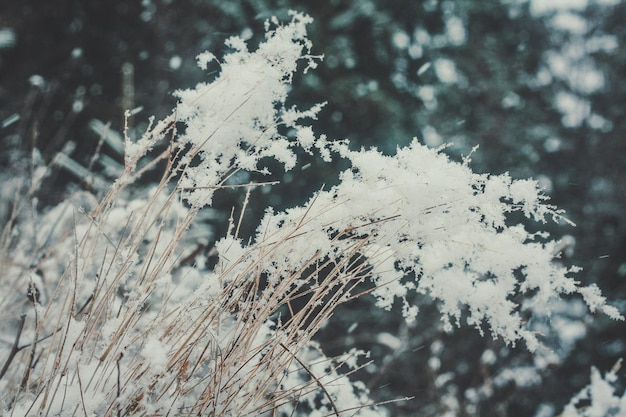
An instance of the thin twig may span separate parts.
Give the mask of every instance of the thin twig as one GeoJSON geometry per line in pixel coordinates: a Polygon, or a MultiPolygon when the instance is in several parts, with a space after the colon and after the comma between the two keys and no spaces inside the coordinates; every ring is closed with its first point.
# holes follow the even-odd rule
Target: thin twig
{"type": "Polygon", "coordinates": [[[120,402],[121,390],[121,385],[120,380],[121,378],[120,373],[121,375],[120,366],[120,361],[123,357],[123,353],[120,353],[118,358],[116,362],[117,366],[117,393],[116,397],[117,403],[117,417],[121,417],[121,406],[120,402]]]}
{"type": "Polygon", "coordinates": [[[247,205],[249,201],[251,191],[251,187],[247,187],[246,192],[240,215],[238,221],[234,236],[235,240],[239,235],[240,228],[243,221],[243,219],[247,205]]]}
{"type": "Polygon", "coordinates": [[[19,341],[25,324],[26,314],[21,315],[15,340],[13,344],[10,352],[0,373],[0,380],[4,376],[17,353],[25,347],[19,347],[19,341]]]}
{"type": "Polygon", "coordinates": [[[333,400],[329,393],[321,382],[306,365],[281,342],[279,342],[279,345],[294,358],[311,377],[315,380],[317,384],[322,390],[328,399],[333,409],[335,415],[339,417],[340,413],[333,400]]]}
{"type": "Polygon", "coordinates": [[[183,191],[192,191],[198,189],[220,189],[239,188],[261,186],[272,185],[276,185],[280,183],[280,181],[269,181],[267,182],[252,182],[245,184],[231,184],[227,185],[205,186],[183,187],[177,187],[178,190],[183,191]]]}
{"type": "Polygon", "coordinates": [[[79,384],[79,388],[81,400],[81,403],[82,407],[85,417],[89,417],[86,409],[84,395],[83,391],[82,378],[81,380],[79,369],[77,368],[76,372],[79,384]]]}

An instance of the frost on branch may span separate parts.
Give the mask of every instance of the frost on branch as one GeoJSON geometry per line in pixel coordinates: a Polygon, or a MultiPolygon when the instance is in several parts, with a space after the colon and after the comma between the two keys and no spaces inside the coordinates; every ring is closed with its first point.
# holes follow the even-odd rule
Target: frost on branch
{"type": "Polygon", "coordinates": [[[616,417],[626,415],[626,393],[622,393],[621,397],[616,392],[617,372],[621,366],[621,360],[603,377],[595,366],[591,370],[591,380],[590,384],[573,397],[563,411],[560,417],[616,417]]]}
{"type": "MultiPolygon", "coordinates": [[[[353,167],[341,174],[341,183],[329,190],[318,193],[304,206],[278,213],[268,212],[258,229],[257,243],[261,248],[272,244],[273,256],[261,266],[271,279],[279,280],[283,271],[303,268],[312,259],[331,259],[338,262],[357,251],[372,267],[366,274],[375,285],[374,293],[381,308],[390,309],[395,299],[402,300],[405,317],[414,321],[419,307],[411,304],[407,296],[411,290],[427,294],[438,301],[446,329],[451,331],[453,323],[459,325],[465,312],[467,324],[478,327],[486,321],[494,337],[499,336],[511,344],[521,338],[532,351],[539,345],[536,335],[526,328],[522,317],[523,311],[549,313],[551,302],[562,294],[581,293],[592,309],[600,309],[614,318],[621,318],[616,309],[607,306],[592,287],[582,287],[570,276],[577,268],[566,268],[554,261],[556,242],[547,240],[545,234],[531,234],[520,224],[510,224],[509,213],[519,212],[529,219],[542,222],[549,218],[560,219],[560,212],[546,203],[536,184],[530,180],[514,181],[508,175],[492,176],[473,173],[467,165],[453,162],[440,152],[426,148],[414,141],[409,147],[398,149],[396,156],[385,156],[375,150],[352,151],[342,142],[334,143],[334,150],[351,161],[353,167]],[[514,302],[522,296],[523,306],[514,302]]],[[[262,263],[262,258],[252,256],[249,262],[262,263]]],[[[239,259],[238,267],[246,269],[239,259]]]]}
{"type": "MultiPolygon", "coordinates": [[[[215,187],[221,185],[234,170],[256,171],[259,160],[267,156],[279,161],[287,171],[295,167],[296,157],[292,148],[298,141],[291,142],[281,131],[281,126],[301,130],[297,123],[302,117],[315,118],[322,105],[318,105],[307,111],[300,112],[294,108],[286,109],[285,104],[293,75],[300,61],[305,60],[309,69],[316,66],[315,58],[309,54],[311,43],[306,37],[306,26],[312,19],[301,14],[292,13],[292,21],[281,27],[274,18],[275,29],[270,31],[268,23],[265,43],[261,43],[256,51],[250,52],[244,40],[238,37],[231,37],[226,44],[233,49],[220,64],[220,75],[210,83],[200,83],[195,88],[176,92],[180,100],[174,116],[185,124],[185,131],[178,140],[183,144],[187,143],[191,146],[186,162],[197,156],[198,160],[188,166],[179,185],[187,191],[185,198],[196,207],[209,206],[215,187]]],[[[210,60],[214,59],[213,55],[204,53],[198,57],[200,67],[205,67],[210,60]]],[[[309,150],[312,144],[309,135],[299,134],[304,148],[309,150]]]]}

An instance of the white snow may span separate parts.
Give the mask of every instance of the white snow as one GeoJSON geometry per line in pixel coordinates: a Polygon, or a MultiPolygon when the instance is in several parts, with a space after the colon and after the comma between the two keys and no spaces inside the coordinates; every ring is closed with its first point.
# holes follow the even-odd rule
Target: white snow
{"type": "Polygon", "coordinates": [[[447,84],[457,83],[459,80],[459,75],[456,69],[455,63],[451,60],[444,58],[439,58],[434,61],[434,66],[435,72],[440,81],[447,84]]]}

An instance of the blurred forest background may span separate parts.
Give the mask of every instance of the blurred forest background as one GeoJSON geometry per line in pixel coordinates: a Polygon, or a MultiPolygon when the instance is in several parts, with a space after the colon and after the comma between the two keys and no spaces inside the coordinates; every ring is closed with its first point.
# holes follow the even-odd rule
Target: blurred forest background
{"type": "MultiPolygon", "coordinates": [[[[252,48],[263,31],[263,21],[273,15],[286,20],[290,9],[306,12],[316,20],[309,30],[314,52],[325,56],[318,69],[294,80],[292,100],[302,108],[317,102],[329,101],[313,128],[331,138],[349,138],[354,147],[375,146],[389,154],[415,137],[433,147],[448,144],[447,153],[458,160],[480,146],[471,156],[474,170],[498,174],[508,172],[515,178],[534,177],[577,226],[549,225],[553,237],[563,237],[563,263],[584,267],[578,278],[585,284],[596,283],[623,314],[626,310],[626,3],[618,0],[238,0],[84,0],[14,1],[0,0],[0,181],[7,182],[36,147],[45,163],[52,163],[60,151],[83,166],[90,166],[104,126],[120,133],[124,127],[124,110],[138,109],[129,121],[129,133],[137,138],[146,128],[149,116],[164,117],[176,103],[171,93],[212,77],[197,67],[195,57],[206,49],[221,57],[224,39],[236,34],[249,39],[252,48]]],[[[556,416],[569,398],[588,383],[590,365],[607,371],[626,351],[625,325],[586,313],[576,299],[557,307],[551,322],[558,332],[543,335],[550,350],[533,358],[523,346],[509,347],[464,327],[452,334],[442,333],[435,306],[425,299],[416,326],[408,327],[396,316],[381,314],[367,298],[344,307],[319,336],[329,354],[342,352],[352,346],[371,350],[374,363],[359,374],[379,401],[414,395],[414,400],[390,404],[394,416],[480,415],[485,416],[556,416]]],[[[338,168],[304,155],[308,168],[285,174],[272,194],[256,195],[247,217],[249,234],[266,203],[280,209],[301,203],[324,184],[333,184],[338,168]]],[[[39,197],[42,206],[64,199],[74,189],[90,186],[56,159],[46,192],[39,197]]],[[[224,191],[215,208],[213,240],[222,235],[231,206],[241,204],[243,194],[224,191]]],[[[105,145],[101,162],[90,167],[95,174],[111,179],[123,156],[105,145]]],[[[535,323],[539,333],[545,323],[535,323]]]]}

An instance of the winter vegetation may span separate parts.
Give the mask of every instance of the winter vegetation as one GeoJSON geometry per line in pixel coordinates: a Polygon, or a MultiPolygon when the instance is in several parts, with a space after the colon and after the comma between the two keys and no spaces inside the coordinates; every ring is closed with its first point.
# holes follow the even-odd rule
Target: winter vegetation
{"type": "Polygon", "coordinates": [[[575,396],[574,396],[566,407],[562,415],[564,417],[581,417],[604,416],[620,416],[626,414],[626,392],[622,396],[616,395],[615,384],[618,378],[617,374],[622,365],[620,360],[603,378],[597,368],[592,368],[591,373],[591,383],[575,396]]]}
{"type": "MultiPolygon", "coordinates": [[[[332,140],[315,132],[310,124],[325,103],[302,110],[288,104],[293,76],[317,68],[323,57],[314,54],[306,33],[311,17],[293,12],[289,22],[267,21],[265,40],[253,48],[237,35],[225,41],[230,51],[219,59],[208,51],[197,56],[200,68],[218,67],[208,81],[175,93],[179,104],[162,120],[152,120],[144,134],[135,139],[128,130],[119,138],[100,125],[102,142],[123,150],[123,163],[111,184],[60,154],[55,162],[81,174],[93,189],[76,192],[54,207],[42,207],[36,197],[49,169],[34,150],[26,172],[2,179],[0,212],[6,220],[0,239],[0,406],[6,416],[189,416],[388,416],[384,402],[373,401],[366,384],[355,377],[369,362],[368,353],[355,347],[338,356],[328,357],[315,337],[339,306],[368,295],[382,311],[400,312],[408,325],[420,319],[420,299],[427,298],[437,306],[446,332],[466,325],[485,335],[545,356],[542,334],[533,324],[538,317],[550,317],[566,299],[583,300],[589,310],[622,321],[621,312],[608,304],[597,286],[579,284],[575,267],[565,267],[559,260],[564,245],[540,229],[547,222],[569,222],[564,213],[550,204],[535,180],[516,180],[507,175],[478,174],[471,170],[471,155],[456,163],[439,148],[429,148],[414,140],[390,156],[372,148],[354,149],[348,140],[332,140]],[[299,172],[300,155],[312,154],[327,162],[341,159],[350,166],[338,174],[338,184],[319,189],[305,204],[282,211],[268,206],[262,218],[247,218],[246,207],[261,191],[271,193],[279,170],[299,172]],[[205,220],[222,192],[240,188],[245,195],[242,205],[231,209],[227,230],[209,251],[218,259],[214,264],[203,255],[209,233],[205,220]],[[243,238],[240,231],[244,223],[255,226],[254,237],[243,238]]],[[[589,387],[576,395],[564,411],[564,416],[620,415],[626,411],[626,399],[614,391],[617,368],[604,376],[594,369],[589,387]]]]}

